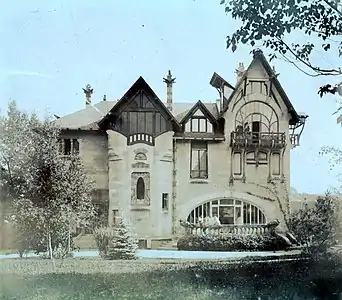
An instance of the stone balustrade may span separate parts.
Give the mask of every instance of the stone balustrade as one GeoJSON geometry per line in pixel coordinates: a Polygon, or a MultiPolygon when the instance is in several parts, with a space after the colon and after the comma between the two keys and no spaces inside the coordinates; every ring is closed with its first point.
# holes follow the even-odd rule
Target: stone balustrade
{"type": "Polygon", "coordinates": [[[257,234],[262,234],[274,232],[276,227],[279,225],[279,221],[274,221],[264,225],[214,225],[194,224],[180,220],[180,225],[185,228],[186,234],[201,235],[209,235],[232,234],[240,234],[244,235],[257,234]]]}

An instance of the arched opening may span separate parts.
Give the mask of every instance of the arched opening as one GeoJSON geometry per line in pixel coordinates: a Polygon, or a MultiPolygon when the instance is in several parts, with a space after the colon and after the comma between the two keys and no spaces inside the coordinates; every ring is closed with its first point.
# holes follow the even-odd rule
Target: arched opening
{"type": "Polygon", "coordinates": [[[194,224],[198,223],[199,219],[201,218],[217,216],[219,218],[221,225],[262,225],[267,223],[266,218],[263,212],[256,206],[246,202],[240,200],[230,199],[224,198],[226,199],[214,200],[210,201],[198,206],[192,210],[187,219],[188,222],[194,224]]]}
{"type": "Polygon", "coordinates": [[[273,108],[269,105],[263,102],[259,101],[253,101],[247,103],[240,108],[236,114],[235,121],[235,126],[237,131],[257,133],[264,132],[262,133],[271,132],[279,132],[279,119],[277,114],[273,108]]]}
{"type": "Polygon", "coordinates": [[[145,185],[144,181],[142,177],[139,177],[137,181],[137,189],[136,191],[137,195],[137,199],[140,200],[146,199],[145,198],[145,185]]]}

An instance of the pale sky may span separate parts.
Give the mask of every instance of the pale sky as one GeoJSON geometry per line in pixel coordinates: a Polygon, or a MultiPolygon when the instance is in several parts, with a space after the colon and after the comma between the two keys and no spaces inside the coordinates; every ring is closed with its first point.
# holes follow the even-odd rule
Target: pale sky
{"type": "MultiPolygon", "coordinates": [[[[47,112],[61,116],[83,108],[85,104],[82,88],[89,83],[94,87],[93,102],[99,102],[106,93],[108,101],[120,98],[139,76],[143,76],[161,99],[166,100],[166,87],[162,80],[170,68],[176,79],[174,90],[174,102],[215,101],[218,97],[217,91],[208,84],[214,71],[235,85],[235,76],[234,71],[240,61],[248,66],[252,59],[249,46],[240,46],[235,54],[225,48],[225,37],[236,29],[238,24],[225,14],[219,0],[165,0],[161,1],[115,0],[90,0],[86,1],[72,0],[29,0],[3,1],[0,13],[0,108],[4,111],[10,99],[15,99],[21,108],[31,111],[36,110],[41,116],[47,112]]],[[[300,192],[315,193],[322,193],[330,186],[336,184],[336,171],[330,172],[326,159],[318,155],[321,146],[326,145],[342,146],[340,137],[342,128],[338,126],[332,113],[336,110],[336,105],[332,96],[320,100],[317,94],[317,89],[327,78],[312,78],[303,74],[290,64],[278,60],[272,63],[280,74],[278,78],[295,108],[299,112],[304,112],[310,116],[301,139],[301,146],[291,150],[291,185],[300,192]]],[[[315,57],[317,62],[337,66],[339,62],[318,51],[315,57]]],[[[296,38],[303,40],[305,36],[299,33],[296,38]]],[[[333,82],[337,82],[337,78],[328,78],[333,82]]]]}

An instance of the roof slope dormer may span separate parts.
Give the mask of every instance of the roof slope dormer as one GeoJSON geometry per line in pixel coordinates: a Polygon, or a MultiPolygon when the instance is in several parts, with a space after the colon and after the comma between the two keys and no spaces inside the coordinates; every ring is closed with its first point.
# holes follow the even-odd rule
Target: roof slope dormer
{"type": "Polygon", "coordinates": [[[213,115],[203,103],[203,102],[199,100],[184,116],[181,120],[180,123],[183,124],[190,120],[189,119],[193,117],[199,118],[206,118],[210,121],[208,122],[214,123],[217,121],[215,117],[213,115]]]}
{"type": "MultiPolygon", "coordinates": [[[[217,119],[211,111],[207,107],[203,102],[199,101],[182,117],[180,123],[182,127],[182,132],[175,135],[182,139],[197,139],[220,140],[224,140],[223,134],[223,130],[220,130],[221,127],[217,119]]],[[[216,111],[215,115],[219,115],[217,107],[215,105],[216,111]]]]}

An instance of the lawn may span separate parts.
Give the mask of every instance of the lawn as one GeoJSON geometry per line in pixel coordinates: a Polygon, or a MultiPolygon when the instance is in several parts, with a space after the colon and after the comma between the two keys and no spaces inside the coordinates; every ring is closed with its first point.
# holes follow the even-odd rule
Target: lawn
{"type": "MultiPolygon", "coordinates": [[[[100,259],[82,259],[78,258],[56,261],[54,272],[50,260],[33,259],[5,259],[0,262],[0,300],[33,300],[42,299],[46,300],[107,299],[160,299],[167,300],[178,299],[182,300],[193,299],[223,300],[236,299],[296,299],[320,299],[313,296],[321,293],[322,280],[308,277],[302,263],[295,262],[277,263],[269,266],[264,263],[247,263],[224,264],[220,262],[190,262],[154,260],[122,261],[104,261],[100,259]]],[[[323,284],[331,294],[338,293],[340,281],[330,282],[328,286],[323,284]]]]}

